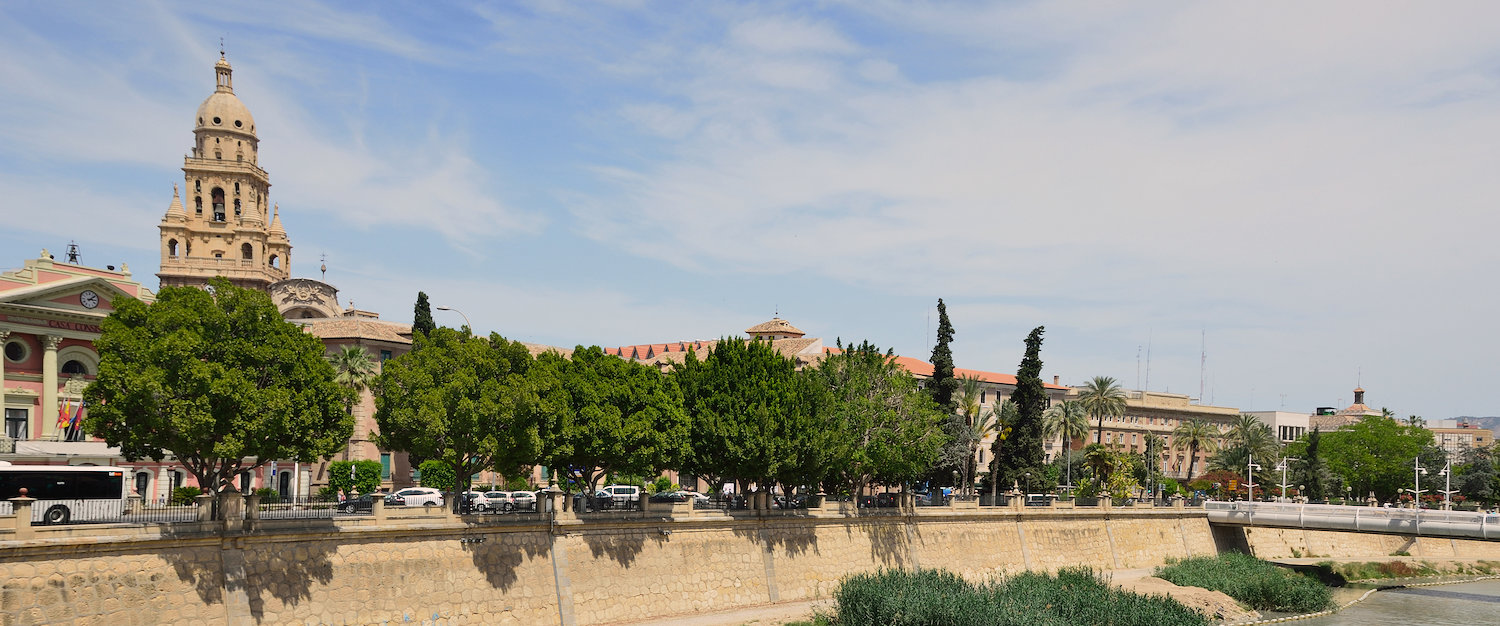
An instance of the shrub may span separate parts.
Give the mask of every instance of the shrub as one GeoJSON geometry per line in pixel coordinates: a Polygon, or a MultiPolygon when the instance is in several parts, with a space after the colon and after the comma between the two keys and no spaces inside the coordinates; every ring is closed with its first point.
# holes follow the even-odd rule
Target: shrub
{"type": "Polygon", "coordinates": [[[1214,557],[1198,557],[1172,562],[1156,569],[1156,576],[1178,585],[1191,586],[1220,591],[1256,610],[1270,610],[1300,612],[1320,611],[1332,607],[1332,593],[1328,588],[1316,580],[1247,555],[1228,553],[1214,557]]]}
{"type": "Polygon", "coordinates": [[[648,493],[656,493],[671,492],[679,489],[678,485],[672,482],[670,478],[666,476],[660,476],[647,486],[648,493]]]}
{"type": "Polygon", "coordinates": [[[319,500],[326,501],[332,501],[337,500],[340,491],[335,487],[331,485],[325,485],[318,490],[317,496],[319,500]]]}
{"type": "Polygon", "coordinates": [[[1028,572],[993,583],[974,585],[949,572],[938,570],[903,571],[893,570],[847,577],[834,595],[836,613],[830,621],[841,626],[885,625],[900,626],[936,625],[975,626],[999,624],[1021,626],[1083,624],[1150,625],[1208,624],[1207,618],[1164,596],[1145,596],[1109,587],[1093,570],[1086,568],[1065,568],[1055,576],[1028,572]]]}
{"type": "Polygon", "coordinates": [[[261,496],[261,504],[276,504],[280,502],[280,493],[275,488],[263,487],[254,490],[253,494],[261,496]]]}
{"type": "Polygon", "coordinates": [[[171,494],[170,503],[174,505],[190,505],[196,502],[195,498],[204,492],[198,487],[192,486],[183,486],[173,489],[171,494]]]}

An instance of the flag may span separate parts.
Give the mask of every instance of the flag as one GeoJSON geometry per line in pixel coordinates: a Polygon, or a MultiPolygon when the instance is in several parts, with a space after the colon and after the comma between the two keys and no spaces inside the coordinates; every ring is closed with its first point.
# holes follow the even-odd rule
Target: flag
{"type": "Polygon", "coordinates": [[[77,428],[81,422],[81,415],[87,402],[81,400],[75,408],[71,419],[69,425],[70,428],[77,428]]]}
{"type": "Polygon", "coordinates": [[[60,408],[57,423],[58,428],[66,426],[70,423],[72,415],[72,405],[70,399],[65,399],[60,408]]]}

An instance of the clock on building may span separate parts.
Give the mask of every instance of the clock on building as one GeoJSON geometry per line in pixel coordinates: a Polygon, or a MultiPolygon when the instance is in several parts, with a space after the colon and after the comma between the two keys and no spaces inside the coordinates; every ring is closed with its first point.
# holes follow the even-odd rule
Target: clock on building
{"type": "Polygon", "coordinates": [[[80,304],[86,308],[93,309],[97,307],[100,302],[99,297],[93,290],[86,290],[81,292],[79,298],[80,304]]]}

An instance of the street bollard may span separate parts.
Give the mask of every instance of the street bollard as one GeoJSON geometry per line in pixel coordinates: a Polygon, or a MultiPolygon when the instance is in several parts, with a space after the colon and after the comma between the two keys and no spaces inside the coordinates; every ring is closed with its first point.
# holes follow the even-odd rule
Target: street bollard
{"type": "Polygon", "coordinates": [[[203,493],[195,496],[195,500],[197,507],[197,521],[202,522],[208,522],[212,520],[214,495],[207,493],[203,493]]]}
{"type": "Polygon", "coordinates": [[[9,500],[13,505],[15,539],[20,540],[30,539],[33,535],[32,522],[32,506],[36,499],[27,496],[28,488],[20,488],[18,497],[9,500]]]}
{"type": "Polygon", "coordinates": [[[372,502],[371,500],[373,517],[377,523],[382,523],[386,520],[385,497],[372,497],[372,502]]]}

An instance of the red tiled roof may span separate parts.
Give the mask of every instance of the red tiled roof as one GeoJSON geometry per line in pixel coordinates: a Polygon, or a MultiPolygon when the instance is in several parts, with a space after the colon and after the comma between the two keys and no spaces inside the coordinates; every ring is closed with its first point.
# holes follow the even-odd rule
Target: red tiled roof
{"type": "MultiPolygon", "coordinates": [[[[954,367],[954,377],[972,377],[984,382],[1016,386],[1018,382],[1016,375],[954,367]]],[[[934,372],[934,367],[931,363],[911,357],[896,355],[893,360],[902,367],[918,377],[930,378],[934,372]]],[[[1070,387],[1043,382],[1044,389],[1066,390],[1070,387]]],[[[832,354],[836,354],[842,352],[837,348],[825,347],[825,351],[832,354]]]]}

